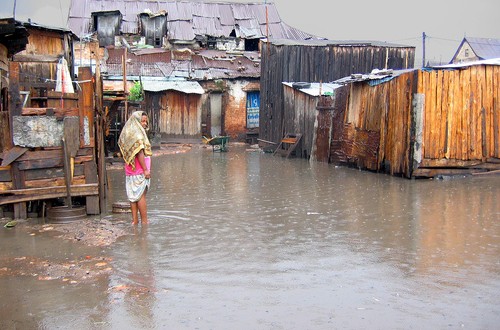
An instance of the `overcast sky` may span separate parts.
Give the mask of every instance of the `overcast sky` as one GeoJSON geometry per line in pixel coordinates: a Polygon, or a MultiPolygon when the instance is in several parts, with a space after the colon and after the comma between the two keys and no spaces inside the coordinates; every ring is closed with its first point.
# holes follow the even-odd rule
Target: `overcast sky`
{"type": "MultiPolygon", "coordinates": [[[[426,33],[426,59],[446,63],[450,61],[464,36],[500,39],[500,25],[498,17],[500,12],[500,0],[422,0],[416,1],[394,0],[357,0],[353,1],[319,0],[275,0],[266,2],[275,4],[282,20],[292,26],[312,34],[334,40],[375,40],[416,46],[416,67],[422,63],[422,33],[426,33]]],[[[66,19],[70,0],[16,0],[16,19],[25,21],[29,18],[36,23],[52,26],[66,26],[66,19]]],[[[0,17],[13,17],[14,0],[0,0],[0,17]]],[[[263,3],[267,1],[246,1],[236,0],[230,2],[263,3]]],[[[228,2],[226,1],[206,0],[210,2],[228,2]]]]}

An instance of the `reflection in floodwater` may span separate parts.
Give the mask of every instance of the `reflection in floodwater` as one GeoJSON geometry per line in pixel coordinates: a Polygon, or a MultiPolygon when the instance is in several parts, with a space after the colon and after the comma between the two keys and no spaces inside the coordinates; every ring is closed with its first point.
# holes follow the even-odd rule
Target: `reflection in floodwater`
{"type": "Polygon", "coordinates": [[[116,317],[109,320],[110,324],[117,328],[154,329],[155,325],[153,311],[153,307],[155,303],[156,288],[154,271],[152,265],[154,259],[150,254],[148,231],[149,227],[148,225],[140,227],[133,226],[133,235],[124,242],[118,244],[121,248],[120,264],[116,268],[117,270],[112,277],[109,300],[110,305],[113,306],[114,313],[109,314],[116,317]],[[127,314],[127,318],[122,317],[127,314]]]}
{"type": "MultiPolygon", "coordinates": [[[[244,147],[231,146],[228,153],[215,153],[208,149],[195,148],[188,153],[153,157],[152,187],[148,195],[150,226],[130,229],[132,233],[108,249],[115,272],[102,285],[108,285],[94,297],[95,309],[79,311],[66,307],[64,315],[99,315],[99,328],[204,329],[276,329],[445,328],[494,329],[500,322],[500,204],[500,177],[491,175],[443,180],[409,180],[325,164],[310,163],[302,159],[287,159],[262,153],[245,151],[244,147]]],[[[123,170],[112,170],[108,172],[110,188],[109,203],[125,199],[123,170]]],[[[106,219],[123,221],[129,214],[109,214],[106,219]]],[[[51,325],[64,327],[66,323],[54,321],[51,325]]],[[[73,301],[66,295],[67,304],[73,301]]]]}

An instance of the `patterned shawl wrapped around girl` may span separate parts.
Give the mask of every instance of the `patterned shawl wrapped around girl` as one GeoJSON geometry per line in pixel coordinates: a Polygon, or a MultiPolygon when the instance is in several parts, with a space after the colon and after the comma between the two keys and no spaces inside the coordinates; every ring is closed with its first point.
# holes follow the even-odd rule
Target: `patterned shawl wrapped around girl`
{"type": "Polygon", "coordinates": [[[141,122],[142,115],[146,113],[142,111],[134,111],[125,124],[120,135],[118,143],[123,158],[126,164],[130,165],[134,171],[135,169],[135,155],[143,148],[145,156],[151,156],[152,154],[151,144],[147,136],[146,130],[142,127],[141,122]]]}

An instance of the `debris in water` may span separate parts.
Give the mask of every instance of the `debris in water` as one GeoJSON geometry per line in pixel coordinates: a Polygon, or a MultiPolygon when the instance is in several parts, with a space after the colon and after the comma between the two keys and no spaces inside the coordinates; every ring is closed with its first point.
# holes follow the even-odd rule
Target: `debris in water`
{"type": "Polygon", "coordinates": [[[16,226],[17,225],[17,221],[13,220],[8,222],[3,226],[6,228],[11,228],[16,226]]]}

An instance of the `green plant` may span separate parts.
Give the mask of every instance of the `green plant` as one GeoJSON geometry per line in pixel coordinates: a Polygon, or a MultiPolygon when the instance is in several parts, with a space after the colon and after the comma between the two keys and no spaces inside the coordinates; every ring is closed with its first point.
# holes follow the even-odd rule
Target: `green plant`
{"type": "Polygon", "coordinates": [[[140,82],[136,81],[134,84],[134,86],[130,89],[129,93],[128,100],[133,101],[142,101],[143,99],[142,86],[140,82]]]}

